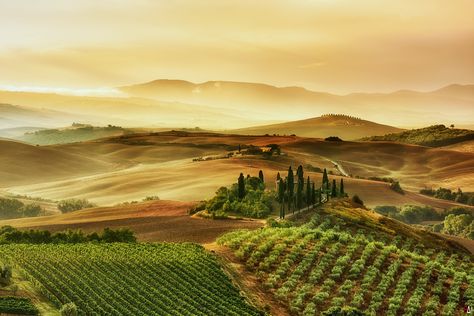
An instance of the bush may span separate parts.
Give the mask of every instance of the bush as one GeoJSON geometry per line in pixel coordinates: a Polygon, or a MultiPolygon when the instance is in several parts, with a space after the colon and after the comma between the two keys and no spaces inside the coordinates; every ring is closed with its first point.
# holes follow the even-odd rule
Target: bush
{"type": "Polygon", "coordinates": [[[78,315],[77,306],[73,303],[69,303],[62,305],[62,306],[60,310],[60,315],[63,316],[76,316],[78,315]]]}
{"type": "Polygon", "coordinates": [[[25,217],[31,217],[40,215],[43,210],[39,205],[35,204],[26,204],[26,205],[22,202],[16,199],[0,198],[0,218],[7,219],[25,217]]]}
{"type": "Polygon", "coordinates": [[[394,182],[393,181],[390,185],[390,189],[396,192],[401,194],[405,194],[398,181],[394,182]]]}
{"type": "Polygon", "coordinates": [[[357,195],[354,195],[352,198],[352,202],[353,202],[360,205],[364,205],[364,203],[361,198],[357,195]]]}
{"type": "Polygon", "coordinates": [[[40,215],[43,210],[42,209],[39,205],[35,204],[30,204],[26,205],[22,208],[23,216],[28,217],[36,217],[36,216],[40,215]]]}
{"type": "Polygon", "coordinates": [[[66,213],[79,210],[86,208],[94,207],[95,205],[91,203],[85,199],[70,199],[66,200],[63,200],[58,203],[58,208],[62,213],[66,213]]]}
{"type": "Polygon", "coordinates": [[[0,268],[0,285],[4,286],[9,285],[11,280],[12,274],[12,269],[10,266],[6,265],[2,265],[0,268]]]}

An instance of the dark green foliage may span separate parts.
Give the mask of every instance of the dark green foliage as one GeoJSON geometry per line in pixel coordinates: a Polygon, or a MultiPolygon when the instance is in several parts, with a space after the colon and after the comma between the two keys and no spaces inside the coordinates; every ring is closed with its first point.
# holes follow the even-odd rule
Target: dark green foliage
{"type": "Polygon", "coordinates": [[[68,200],[63,200],[58,203],[58,208],[61,212],[66,213],[67,213],[87,208],[93,207],[96,206],[85,199],[66,199],[68,200]]]}
{"type": "Polygon", "coordinates": [[[245,180],[243,174],[244,173],[240,173],[240,175],[238,179],[238,197],[239,199],[243,199],[245,196],[245,180]]]}
{"type": "Polygon", "coordinates": [[[308,206],[312,204],[312,190],[309,176],[307,177],[306,186],[306,193],[305,197],[306,205],[308,206]]]}
{"type": "Polygon", "coordinates": [[[303,206],[303,196],[304,182],[304,178],[301,176],[303,173],[302,169],[300,173],[298,173],[297,184],[296,201],[296,205],[297,209],[301,209],[303,206]]]}
{"type": "Polygon", "coordinates": [[[364,202],[362,200],[358,195],[354,195],[352,198],[352,202],[356,203],[357,204],[364,205],[364,202]]]}
{"type": "Polygon", "coordinates": [[[337,197],[337,192],[336,181],[337,180],[333,179],[331,193],[331,197],[337,197]]]}
{"type": "Polygon", "coordinates": [[[0,285],[3,286],[10,284],[10,282],[12,275],[12,269],[10,266],[6,265],[1,265],[0,268],[0,285]]]}
{"type": "Polygon", "coordinates": [[[278,193],[277,197],[278,201],[280,204],[280,218],[282,218],[282,220],[285,216],[285,199],[286,185],[285,180],[281,179],[279,179],[278,182],[278,193]]]}
{"type": "Polygon", "coordinates": [[[438,213],[434,208],[427,206],[410,205],[406,205],[399,209],[394,206],[379,206],[375,207],[375,211],[381,214],[401,221],[410,224],[417,224],[424,221],[443,220],[444,216],[438,213]]]}
{"type": "Polygon", "coordinates": [[[279,172],[278,171],[276,179],[277,181],[281,179],[281,176],[279,172]]]}
{"type": "Polygon", "coordinates": [[[405,193],[401,187],[398,181],[394,182],[393,181],[390,185],[390,189],[396,192],[401,194],[405,194],[405,193]]]}
{"type": "Polygon", "coordinates": [[[288,210],[290,211],[292,207],[292,202],[294,194],[294,175],[292,169],[290,165],[288,172],[287,183],[287,189],[288,193],[287,194],[288,206],[288,210]]]}
{"type": "Polygon", "coordinates": [[[336,136],[330,136],[326,138],[325,137],[325,141],[334,141],[341,142],[342,140],[342,139],[336,136]]]}
{"type": "Polygon", "coordinates": [[[37,315],[40,313],[37,309],[28,298],[8,296],[0,297],[0,314],[4,313],[9,314],[32,315],[37,315]]]}
{"type": "Polygon", "coordinates": [[[259,179],[260,179],[263,184],[264,182],[264,175],[262,170],[260,170],[259,173],[259,179]]]}
{"type": "Polygon", "coordinates": [[[313,181],[312,185],[311,194],[311,204],[316,204],[316,193],[315,184],[313,181]]]}
{"type": "Polygon", "coordinates": [[[468,140],[474,139],[474,131],[463,129],[450,129],[443,125],[436,125],[425,128],[415,129],[398,133],[394,133],[381,136],[375,136],[364,138],[362,140],[371,141],[391,141],[435,147],[444,146],[468,140]]]}
{"type": "Polygon", "coordinates": [[[329,180],[326,168],[324,168],[323,173],[322,181],[323,187],[326,183],[326,187],[329,182],[329,180]]]}
{"type": "Polygon", "coordinates": [[[434,197],[440,199],[455,201],[459,203],[470,205],[474,205],[474,192],[463,192],[460,188],[456,191],[452,191],[449,189],[440,187],[436,190],[430,189],[425,188],[420,190],[420,193],[426,195],[434,197]]]}
{"type": "Polygon", "coordinates": [[[0,198],[0,219],[7,219],[25,217],[31,217],[40,215],[44,211],[39,205],[35,204],[25,204],[19,200],[16,199],[0,198]]]}
{"type": "Polygon", "coordinates": [[[340,180],[340,194],[341,196],[345,196],[344,186],[344,182],[342,177],[340,180]]]}
{"type": "Polygon", "coordinates": [[[249,177],[244,179],[243,174],[240,175],[238,183],[232,185],[230,188],[222,187],[217,190],[215,196],[207,201],[204,208],[215,217],[217,215],[224,217],[229,213],[234,213],[250,217],[263,218],[272,212],[272,201],[276,199],[275,194],[274,193],[265,191],[264,183],[257,177],[249,177]],[[241,198],[241,192],[245,192],[244,198],[241,198]]]}
{"type": "Polygon", "coordinates": [[[63,232],[59,232],[52,234],[46,230],[35,230],[21,231],[10,226],[4,226],[0,228],[0,244],[8,244],[12,243],[31,244],[62,243],[81,243],[94,241],[99,242],[111,243],[114,242],[122,242],[131,243],[136,242],[136,238],[131,230],[127,229],[122,229],[114,230],[107,228],[105,228],[102,234],[93,233],[86,236],[81,230],[74,231],[70,230],[63,232]]]}

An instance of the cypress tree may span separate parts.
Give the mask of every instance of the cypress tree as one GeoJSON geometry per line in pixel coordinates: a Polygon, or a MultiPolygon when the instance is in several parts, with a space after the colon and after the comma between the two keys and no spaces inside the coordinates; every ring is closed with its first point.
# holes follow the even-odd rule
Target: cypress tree
{"type": "Polygon", "coordinates": [[[301,209],[303,206],[303,198],[304,180],[300,177],[298,177],[297,182],[296,202],[297,209],[301,209]]]}
{"type": "Polygon", "coordinates": [[[277,181],[281,179],[281,176],[279,172],[278,171],[276,179],[277,181]]]}
{"type": "Polygon", "coordinates": [[[322,194],[321,189],[318,189],[318,201],[320,205],[322,202],[322,194]]]}
{"type": "Polygon", "coordinates": [[[324,168],[322,182],[323,186],[329,182],[329,178],[328,177],[326,168],[324,168]]]}
{"type": "Polygon", "coordinates": [[[260,179],[263,184],[264,182],[264,175],[262,170],[260,170],[259,173],[259,179],[260,179]]]}
{"type": "Polygon", "coordinates": [[[316,194],[315,185],[313,181],[312,185],[311,196],[311,203],[314,204],[316,203],[316,194]]]}
{"type": "Polygon", "coordinates": [[[304,175],[303,167],[300,165],[299,165],[297,170],[297,174],[298,178],[303,180],[302,182],[304,182],[304,175]]]}
{"type": "Polygon", "coordinates": [[[292,202],[294,194],[294,175],[292,169],[290,165],[288,172],[287,183],[287,189],[288,195],[287,197],[288,201],[288,210],[291,210],[292,202]]]}
{"type": "Polygon", "coordinates": [[[245,181],[243,173],[240,173],[240,175],[238,179],[238,195],[239,199],[243,199],[245,196],[245,181]]]}
{"type": "Polygon", "coordinates": [[[280,179],[279,181],[278,179],[278,200],[280,204],[280,218],[284,218],[284,203],[285,187],[284,180],[280,179]]]}
{"type": "Polygon", "coordinates": [[[306,202],[307,206],[311,205],[312,200],[311,185],[309,176],[307,177],[306,190],[306,202]]]}
{"type": "Polygon", "coordinates": [[[344,189],[344,185],[343,178],[341,178],[340,185],[340,195],[343,196],[345,195],[344,189]]]}
{"type": "Polygon", "coordinates": [[[336,181],[337,180],[333,179],[332,188],[331,197],[337,197],[336,181]]]}

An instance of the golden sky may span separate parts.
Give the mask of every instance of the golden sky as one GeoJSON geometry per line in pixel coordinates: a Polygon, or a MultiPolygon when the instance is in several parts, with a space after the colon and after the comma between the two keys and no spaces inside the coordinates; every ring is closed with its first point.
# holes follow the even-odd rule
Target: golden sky
{"type": "Polygon", "coordinates": [[[54,0],[0,0],[0,86],[63,87],[75,88],[116,86],[143,82],[161,78],[183,79],[198,82],[210,80],[225,80],[263,82],[280,86],[303,86],[310,89],[340,93],[359,91],[389,91],[401,89],[431,90],[452,83],[474,83],[474,0],[401,0],[397,1],[363,0],[239,1],[224,0],[214,1],[90,0],[72,1],[54,0]]]}

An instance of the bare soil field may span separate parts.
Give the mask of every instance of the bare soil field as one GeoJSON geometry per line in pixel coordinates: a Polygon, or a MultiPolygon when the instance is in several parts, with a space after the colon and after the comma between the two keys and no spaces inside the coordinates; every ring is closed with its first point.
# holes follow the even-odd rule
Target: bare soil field
{"type": "Polygon", "coordinates": [[[65,214],[30,218],[26,218],[0,221],[0,226],[9,225],[22,229],[43,229],[53,231],[60,231],[70,229],[80,229],[86,232],[102,231],[105,227],[114,228],[129,228],[134,231],[140,241],[192,242],[201,243],[211,243],[220,235],[228,231],[244,228],[254,229],[263,226],[262,222],[257,220],[235,220],[231,219],[219,220],[208,220],[188,216],[188,210],[196,203],[190,202],[164,201],[154,201],[136,204],[107,207],[93,208],[65,214]]]}

